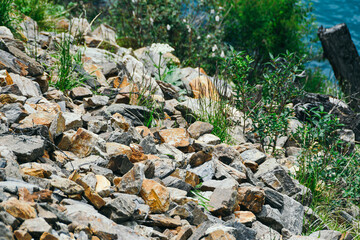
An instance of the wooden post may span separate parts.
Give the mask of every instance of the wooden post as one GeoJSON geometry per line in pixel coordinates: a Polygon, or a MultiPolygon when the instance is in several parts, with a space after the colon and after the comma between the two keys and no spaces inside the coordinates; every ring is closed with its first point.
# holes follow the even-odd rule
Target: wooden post
{"type": "Polygon", "coordinates": [[[349,104],[357,113],[360,109],[360,58],[356,48],[353,42],[348,28],[346,24],[342,23],[330,28],[323,28],[323,26],[319,27],[318,33],[324,52],[324,57],[328,59],[334,71],[335,76],[338,80],[343,92],[350,98],[349,104]]]}

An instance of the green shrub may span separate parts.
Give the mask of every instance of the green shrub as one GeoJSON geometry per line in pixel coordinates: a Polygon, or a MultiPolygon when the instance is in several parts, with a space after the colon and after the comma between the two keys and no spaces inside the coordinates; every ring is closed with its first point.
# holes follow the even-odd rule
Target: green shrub
{"type": "Polygon", "coordinates": [[[216,69],[216,61],[224,48],[222,41],[223,34],[222,27],[222,19],[223,11],[219,8],[216,0],[194,2],[189,0],[163,0],[141,1],[123,0],[125,1],[110,1],[110,7],[106,16],[103,16],[110,26],[114,26],[117,30],[119,39],[118,43],[126,47],[138,48],[151,45],[153,43],[166,43],[175,48],[175,55],[186,65],[203,67],[210,73],[214,73],[216,69]]]}
{"type": "Polygon", "coordinates": [[[237,50],[244,50],[249,54],[253,56],[255,60],[255,70],[261,70],[261,64],[270,60],[267,53],[271,53],[276,56],[286,52],[287,50],[302,55],[307,52],[304,38],[312,28],[309,26],[313,19],[307,17],[310,10],[307,1],[293,0],[227,0],[222,2],[231,9],[225,20],[225,40],[237,50]]]}
{"type": "Polygon", "coordinates": [[[8,28],[13,32],[15,32],[15,28],[14,27],[13,22],[15,19],[13,15],[12,16],[13,8],[13,0],[0,0],[0,26],[5,26],[8,28]]]}
{"type": "Polygon", "coordinates": [[[272,153],[275,154],[277,138],[281,135],[285,135],[288,124],[288,119],[291,115],[291,109],[286,106],[293,98],[299,96],[301,92],[297,84],[297,77],[301,71],[300,67],[303,62],[303,58],[298,58],[296,54],[287,52],[286,54],[283,54],[276,58],[270,54],[270,60],[264,74],[262,84],[262,97],[261,106],[254,109],[251,117],[254,123],[254,132],[258,135],[263,146],[268,145],[272,147],[272,153]]]}

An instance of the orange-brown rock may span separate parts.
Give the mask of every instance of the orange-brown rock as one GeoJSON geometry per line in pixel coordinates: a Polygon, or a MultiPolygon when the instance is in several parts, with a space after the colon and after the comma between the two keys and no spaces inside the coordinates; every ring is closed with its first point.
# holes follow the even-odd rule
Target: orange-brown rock
{"type": "Polygon", "coordinates": [[[8,70],[0,70],[0,87],[1,87],[14,84],[14,83],[11,77],[7,71],[8,70]]]}
{"type": "Polygon", "coordinates": [[[119,191],[124,193],[138,195],[141,189],[142,189],[143,181],[145,177],[145,173],[144,172],[145,168],[145,164],[139,163],[135,165],[123,176],[122,177],[119,182],[118,179],[114,180],[114,183],[118,183],[116,184],[118,191],[119,191]]]}
{"type": "Polygon", "coordinates": [[[181,169],[176,169],[170,176],[176,177],[183,180],[183,181],[187,183],[193,187],[194,187],[199,184],[200,180],[198,175],[192,172],[184,170],[185,171],[179,170],[181,169]]]}
{"type": "Polygon", "coordinates": [[[35,209],[32,205],[31,203],[24,201],[19,200],[15,198],[10,198],[10,199],[0,204],[7,212],[16,218],[27,219],[37,218],[37,214],[35,209]]]}
{"type": "Polygon", "coordinates": [[[174,218],[168,217],[162,214],[151,214],[147,217],[152,221],[152,224],[156,225],[154,226],[158,226],[166,228],[175,228],[181,226],[181,223],[180,219],[176,219],[174,218]]]}
{"type": "Polygon", "coordinates": [[[206,162],[211,160],[212,159],[212,155],[213,154],[202,151],[201,151],[194,153],[190,158],[189,163],[192,167],[196,167],[201,165],[206,162]]]}
{"type": "Polygon", "coordinates": [[[41,235],[40,240],[58,240],[58,238],[51,234],[46,232],[45,232],[41,235]]]}
{"type": "Polygon", "coordinates": [[[147,156],[145,155],[141,146],[136,144],[131,144],[130,147],[132,151],[132,154],[130,160],[133,163],[139,162],[147,160],[147,156]]]}
{"type": "Polygon", "coordinates": [[[103,86],[109,86],[107,82],[106,83],[106,79],[101,70],[100,67],[95,64],[94,64],[86,63],[88,64],[84,64],[84,70],[89,73],[89,74],[97,77],[97,81],[103,86]]]}
{"type": "Polygon", "coordinates": [[[41,190],[32,194],[25,188],[20,188],[18,191],[19,200],[30,202],[36,202],[40,201],[43,202],[48,202],[52,201],[51,197],[52,195],[52,191],[47,189],[41,190]]]}
{"type": "Polygon", "coordinates": [[[61,112],[61,110],[60,106],[56,103],[48,102],[43,102],[45,103],[33,104],[29,104],[32,108],[38,112],[42,112],[53,113],[55,115],[60,112],[61,112]]]}
{"type": "Polygon", "coordinates": [[[145,137],[149,135],[153,136],[153,135],[148,127],[144,126],[139,126],[135,128],[139,134],[143,137],[145,137]]]}
{"type": "Polygon", "coordinates": [[[130,126],[130,125],[126,119],[119,113],[115,113],[112,117],[111,120],[112,126],[116,127],[114,128],[119,128],[125,130],[123,131],[128,131],[128,130],[130,126]]]}
{"type": "Polygon", "coordinates": [[[249,210],[255,213],[259,213],[262,209],[263,206],[265,202],[265,191],[258,187],[248,186],[250,187],[242,187],[238,188],[238,194],[240,206],[241,205],[245,207],[249,210]]]}
{"type": "Polygon", "coordinates": [[[71,143],[72,143],[69,150],[70,151],[77,155],[78,157],[83,158],[89,156],[94,150],[96,146],[100,147],[105,141],[100,138],[95,134],[89,131],[82,128],[79,128],[76,133],[72,136],[71,143]]]}
{"type": "Polygon", "coordinates": [[[170,195],[166,187],[153,180],[148,179],[144,179],[142,185],[141,192],[140,190],[140,195],[149,206],[152,213],[162,213],[166,212],[169,208],[170,204],[170,195]]]}
{"type": "Polygon", "coordinates": [[[258,168],[258,164],[255,162],[250,160],[246,160],[243,162],[245,166],[251,169],[251,171],[255,173],[256,172],[258,168]]]}
{"type": "Polygon", "coordinates": [[[80,178],[77,178],[75,182],[84,188],[84,195],[89,202],[96,208],[99,209],[105,205],[106,203],[103,199],[102,197],[101,197],[94,191],[80,178]]]}
{"type": "Polygon", "coordinates": [[[47,112],[36,112],[38,113],[33,113],[28,116],[22,120],[20,121],[21,127],[25,128],[30,127],[32,127],[38,125],[43,125],[49,128],[51,123],[55,119],[56,115],[56,114],[51,113],[47,112]]]}
{"type": "Polygon", "coordinates": [[[113,142],[107,142],[106,145],[106,152],[110,157],[115,156],[121,154],[125,154],[130,160],[132,156],[132,151],[130,147],[125,145],[113,142]]]}
{"type": "Polygon", "coordinates": [[[34,239],[32,237],[27,231],[23,230],[16,230],[15,232],[14,230],[14,235],[17,240],[30,240],[34,239]]]}
{"type": "Polygon", "coordinates": [[[190,144],[190,137],[186,129],[182,128],[175,128],[173,129],[167,129],[161,130],[158,132],[160,137],[162,140],[162,142],[167,143],[175,147],[181,148],[188,147],[190,144]]]}
{"type": "Polygon", "coordinates": [[[227,232],[226,232],[223,230],[219,229],[212,232],[203,239],[206,240],[236,240],[236,238],[232,235],[227,232]]]}
{"type": "Polygon", "coordinates": [[[27,175],[43,178],[49,178],[52,174],[51,172],[41,168],[22,168],[23,173],[27,175]]]}
{"type": "Polygon", "coordinates": [[[235,217],[235,221],[237,221],[243,224],[248,224],[253,222],[256,220],[256,216],[251,212],[249,211],[235,211],[234,213],[235,217]]]}

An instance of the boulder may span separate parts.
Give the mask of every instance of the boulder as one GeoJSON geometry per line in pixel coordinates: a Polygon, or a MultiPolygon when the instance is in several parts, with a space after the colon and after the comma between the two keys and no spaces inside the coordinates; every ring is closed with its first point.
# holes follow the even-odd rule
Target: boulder
{"type": "Polygon", "coordinates": [[[12,150],[16,157],[19,162],[29,162],[33,161],[42,156],[43,156],[44,152],[45,144],[44,140],[40,137],[39,136],[13,135],[5,135],[0,138],[0,146],[4,146],[12,150]]]}
{"type": "Polygon", "coordinates": [[[167,211],[168,211],[170,204],[170,195],[168,191],[165,187],[153,180],[148,179],[144,179],[142,185],[140,193],[140,195],[149,206],[152,213],[163,213],[167,211]]]}

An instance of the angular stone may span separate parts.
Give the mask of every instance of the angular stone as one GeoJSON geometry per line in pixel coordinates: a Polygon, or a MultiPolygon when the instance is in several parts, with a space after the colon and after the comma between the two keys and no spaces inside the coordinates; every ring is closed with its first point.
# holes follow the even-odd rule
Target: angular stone
{"type": "Polygon", "coordinates": [[[92,92],[87,88],[83,87],[77,87],[73,88],[70,92],[70,94],[71,98],[76,99],[80,99],[80,100],[87,97],[91,97],[92,96],[92,92]]]}
{"type": "Polygon", "coordinates": [[[207,181],[212,179],[213,178],[215,174],[215,170],[216,170],[214,166],[215,165],[213,161],[209,161],[195,168],[191,169],[188,170],[192,172],[193,172],[199,176],[203,181],[207,181]]]}
{"type": "Polygon", "coordinates": [[[105,176],[101,175],[96,175],[96,180],[97,180],[96,184],[95,191],[101,195],[105,192],[110,191],[111,183],[105,176]]]}
{"type": "Polygon", "coordinates": [[[218,137],[212,134],[205,134],[201,136],[198,139],[198,141],[204,142],[206,144],[212,145],[216,145],[221,143],[221,139],[218,137]]]}
{"type": "Polygon", "coordinates": [[[283,222],[281,218],[281,214],[279,210],[277,209],[272,208],[268,205],[264,205],[262,208],[262,211],[256,215],[257,219],[264,224],[279,232],[285,227],[283,222]]]}
{"type": "Polygon", "coordinates": [[[5,70],[0,70],[0,86],[3,87],[5,86],[14,84],[12,79],[8,72],[5,70]]]}
{"type": "Polygon", "coordinates": [[[112,132],[111,132],[109,137],[106,140],[109,142],[114,142],[128,146],[130,145],[133,140],[134,140],[132,135],[128,132],[124,132],[114,131],[112,132]]]}
{"type": "Polygon", "coordinates": [[[124,131],[128,131],[128,130],[130,126],[130,125],[127,121],[121,114],[117,113],[116,113],[112,116],[111,121],[112,125],[114,128],[118,128],[124,130],[124,131]]]}
{"type": "Polygon", "coordinates": [[[256,217],[252,212],[248,211],[236,211],[234,212],[235,218],[235,220],[241,223],[247,225],[251,225],[255,220],[256,222],[256,217]]]}
{"type": "Polygon", "coordinates": [[[65,130],[66,126],[65,118],[63,117],[62,112],[59,112],[55,118],[52,122],[49,128],[49,131],[53,139],[54,138],[55,138],[62,134],[65,130]]]}
{"type": "Polygon", "coordinates": [[[229,166],[222,162],[217,160],[214,160],[214,164],[216,169],[215,172],[215,178],[218,179],[230,178],[234,179],[239,183],[241,183],[247,181],[247,177],[246,170],[244,169],[241,171],[238,170],[230,166],[229,166]]]}
{"type": "Polygon", "coordinates": [[[120,154],[113,157],[111,157],[107,166],[107,168],[111,169],[114,173],[117,173],[123,175],[127,173],[134,165],[125,154],[120,154]]]}
{"type": "Polygon", "coordinates": [[[39,85],[35,82],[31,80],[30,79],[16,74],[10,73],[10,75],[15,85],[16,84],[17,85],[22,95],[28,97],[41,97],[42,95],[39,85]]]}
{"type": "Polygon", "coordinates": [[[208,161],[210,161],[212,158],[213,157],[211,152],[201,151],[194,153],[190,158],[189,163],[191,166],[192,167],[197,167],[208,161]]]}
{"type": "Polygon", "coordinates": [[[106,121],[90,120],[88,123],[88,130],[96,134],[103,133],[101,132],[106,132],[108,128],[108,123],[106,121]]]}
{"type": "Polygon", "coordinates": [[[332,230],[321,230],[319,231],[314,232],[308,236],[310,237],[319,238],[329,240],[338,240],[340,239],[342,235],[341,232],[336,231],[332,230]]]}
{"type": "Polygon", "coordinates": [[[69,180],[70,179],[62,178],[58,177],[51,180],[51,186],[59,189],[66,194],[69,195],[81,194],[84,190],[83,187],[82,187],[73,181],[69,180]]]}
{"type": "Polygon", "coordinates": [[[211,196],[209,204],[210,208],[209,209],[212,214],[218,216],[226,216],[231,214],[235,209],[238,204],[237,192],[235,189],[227,188],[226,189],[222,188],[216,188],[211,196]]]}
{"type": "Polygon", "coordinates": [[[17,198],[10,198],[10,199],[4,202],[0,203],[0,204],[5,210],[7,212],[13,216],[13,217],[23,219],[27,219],[36,218],[37,216],[37,214],[35,208],[29,203],[25,201],[21,201],[16,199],[17,198]]]}
{"type": "Polygon", "coordinates": [[[110,157],[114,157],[118,155],[125,155],[129,158],[127,159],[131,159],[133,153],[130,147],[122,144],[111,142],[107,142],[106,145],[106,152],[110,157]]]}
{"type": "Polygon", "coordinates": [[[130,147],[132,152],[130,160],[133,163],[141,162],[147,160],[147,156],[145,155],[143,150],[141,146],[136,144],[131,144],[130,147]]]}
{"type": "Polygon", "coordinates": [[[20,74],[23,76],[27,75],[28,74],[27,69],[27,67],[25,63],[11,54],[7,52],[0,49],[0,62],[1,62],[0,66],[0,70],[6,70],[10,73],[13,73],[20,74]]]}
{"type": "Polygon", "coordinates": [[[134,214],[134,213],[137,208],[137,204],[134,200],[134,196],[127,194],[117,194],[117,197],[107,202],[105,206],[101,211],[102,213],[110,219],[116,222],[117,223],[121,223],[125,221],[130,219],[134,214]]]}
{"type": "Polygon", "coordinates": [[[237,188],[238,184],[238,182],[233,179],[224,179],[222,180],[207,180],[203,182],[200,189],[203,191],[213,191],[217,188],[237,188]]]}
{"type": "Polygon", "coordinates": [[[214,149],[213,155],[214,155],[222,162],[228,165],[234,162],[242,162],[242,159],[239,152],[237,151],[232,147],[230,147],[224,144],[221,144],[214,147],[214,149]]]}
{"type": "Polygon", "coordinates": [[[20,103],[9,103],[11,104],[7,104],[1,107],[0,108],[0,112],[2,112],[5,116],[6,117],[8,122],[11,123],[17,123],[28,115],[26,111],[20,103]]]}
{"type": "Polygon", "coordinates": [[[231,234],[221,229],[217,229],[213,231],[207,234],[208,235],[204,238],[202,239],[207,240],[236,240],[236,238],[231,234]]]}
{"type": "Polygon", "coordinates": [[[266,240],[282,240],[282,238],[280,234],[276,231],[258,221],[255,221],[252,225],[252,229],[256,231],[256,237],[257,239],[266,240]]]}
{"type": "Polygon", "coordinates": [[[157,150],[160,156],[161,154],[164,155],[165,155],[173,160],[173,162],[175,162],[176,167],[181,167],[181,166],[185,167],[186,162],[185,161],[186,159],[184,153],[175,147],[169,144],[165,143],[164,144],[156,145],[157,150]]]}
{"type": "Polygon", "coordinates": [[[119,191],[124,193],[133,194],[137,195],[143,189],[144,181],[147,180],[143,178],[145,178],[144,169],[145,171],[145,166],[142,164],[135,164],[133,168],[122,177],[120,183],[116,184],[119,191]]]}
{"type": "Polygon", "coordinates": [[[165,187],[153,180],[148,179],[144,179],[142,185],[140,193],[140,196],[143,198],[147,205],[149,205],[152,213],[162,213],[166,212],[169,208],[170,204],[170,195],[168,191],[165,187]]]}
{"type": "Polygon", "coordinates": [[[108,106],[105,112],[111,116],[115,114],[115,113],[119,113],[120,114],[127,119],[129,123],[130,123],[134,126],[142,126],[145,121],[145,116],[150,116],[150,111],[146,107],[129,105],[125,104],[113,104],[109,106],[108,106]]]}
{"type": "Polygon", "coordinates": [[[44,232],[50,232],[52,228],[51,227],[43,218],[36,218],[32,219],[28,219],[23,222],[19,229],[22,230],[29,232],[32,236],[36,237],[40,237],[44,232]]]}
{"type": "Polygon", "coordinates": [[[134,232],[134,231],[127,227],[117,224],[94,209],[92,206],[78,202],[74,203],[76,204],[67,205],[65,213],[72,219],[75,226],[89,226],[92,233],[100,239],[108,240],[117,239],[133,239],[146,240],[134,232]]]}
{"type": "MultiPolygon", "coordinates": [[[[22,175],[20,169],[20,167],[18,163],[15,155],[9,148],[4,146],[0,146],[0,171],[4,171],[5,177],[7,179],[18,179],[22,180],[22,175]]],[[[3,181],[5,180],[4,178],[3,181]]]]}
{"type": "Polygon", "coordinates": [[[77,130],[83,126],[83,122],[80,114],[67,112],[65,112],[62,114],[65,120],[65,131],[71,130],[77,130]]]}
{"type": "Polygon", "coordinates": [[[295,194],[300,191],[301,191],[301,189],[297,187],[296,183],[294,181],[289,175],[286,170],[282,167],[274,160],[267,160],[266,162],[260,165],[258,170],[255,174],[255,177],[261,180],[268,186],[279,192],[284,193],[289,196],[291,196],[295,194]]]}
{"type": "Polygon", "coordinates": [[[102,197],[101,197],[92,189],[90,187],[85,181],[80,178],[78,178],[74,181],[78,184],[83,187],[84,191],[84,194],[87,200],[97,209],[101,209],[106,203],[103,199],[102,197]]]}
{"type": "Polygon", "coordinates": [[[70,151],[77,155],[78,157],[83,158],[88,156],[93,153],[97,154],[105,150],[105,140],[102,139],[97,135],[93,133],[82,128],[79,128],[76,133],[72,138],[71,140],[72,144],[70,147],[69,151],[70,151]]]}
{"type": "Polygon", "coordinates": [[[158,151],[157,151],[154,138],[150,135],[148,135],[141,140],[140,145],[142,148],[145,154],[157,154],[158,151]]]}
{"type": "Polygon", "coordinates": [[[45,232],[41,235],[40,240],[59,240],[59,238],[55,236],[54,235],[47,232],[45,232]]]}
{"type": "Polygon", "coordinates": [[[180,128],[177,128],[173,129],[169,129],[161,130],[158,132],[160,137],[162,140],[162,142],[166,143],[172,146],[179,148],[187,147],[191,144],[190,143],[189,135],[186,129],[180,128]]]}
{"type": "Polygon", "coordinates": [[[190,125],[188,129],[188,131],[191,137],[195,139],[197,139],[201,136],[205,134],[210,133],[212,132],[214,127],[209,123],[205,122],[196,121],[196,122],[190,125]]]}
{"type": "Polygon", "coordinates": [[[107,96],[103,96],[97,95],[86,99],[84,99],[84,102],[85,108],[93,108],[98,107],[105,106],[107,105],[109,101],[109,97],[107,96]]]}
{"type": "Polygon", "coordinates": [[[178,219],[171,218],[161,214],[150,214],[149,216],[149,220],[151,220],[151,223],[152,225],[166,228],[174,228],[178,227],[182,225],[180,220],[178,219]]]}
{"type": "Polygon", "coordinates": [[[266,155],[262,152],[257,149],[251,149],[246,151],[245,151],[241,153],[241,156],[244,161],[248,160],[251,161],[256,162],[254,163],[260,164],[264,162],[266,158],[266,155]]]}
{"type": "MultiPolygon", "coordinates": [[[[27,231],[23,230],[17,230],[14,232],[14,236],[15,236],[17,240],[30,240],[34,239],[32,237],[27,231]]],[[[13,238],[8,238],[11,239],[13,238]]]]}
{"type": "Polygon", "coordinates": [[[28,162],[33,161],[42,156],[43,156],[44,152],[45,144],[44,140],[38,136],[27,136],[23,135],[19,136],[15,135],[5,135],[0,138],[0,146],[4,146],[8,148],[9,149],[11,149],[16,156],[18,161],[21,162],[28,162]]]}
{"type": "Polygon", "coordinates": [[[29,75],[34,77],[42,75],[44,73],[44,69],[42,65],[33,58],[30,57],[25,53],[16,47],[14,46],[10,46],[9,44],[8,48],[9,52],[17,58],[26,64],[29,75]]]}
{"type": "Polygon", "coordinates": [[[282,194],[270,188],[266,188],[264,189],[265,193],[265,203],[270,205],[271,207],[279,209],[282,209],[284,205],[284,198],[282,194]]]}
{"type": "Polygon", "coordinates": [[[238,194],[239,202],[241,205],[245,207],[249,210],[255,213],[259,213],[262,209],[263,204],[264,206],[265,200],[265,194],[263,190],[258,187],[240,187],[238,190],[238,194]]]}

